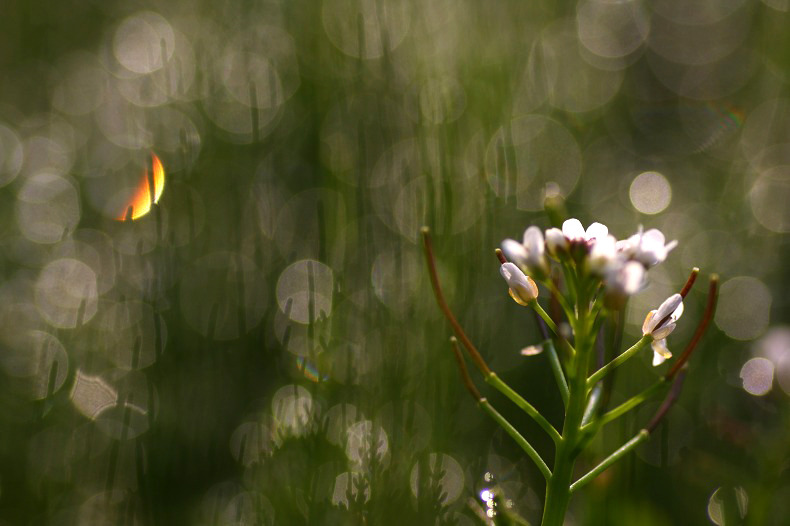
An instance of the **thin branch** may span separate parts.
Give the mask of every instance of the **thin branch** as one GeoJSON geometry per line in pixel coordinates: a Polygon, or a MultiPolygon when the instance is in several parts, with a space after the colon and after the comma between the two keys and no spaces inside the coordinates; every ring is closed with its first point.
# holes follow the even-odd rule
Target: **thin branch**
{"type": "Polygon", "coordinates": [[[546,350],[551,368],[556,380],[564,406],[567,407],[569,398],[569,389],[567,380],[552,340],[548,339],[542,343],[544,349],[546,350]]]}
{"type": "Polygon", "coordinates": [[[650,432],[643,428],[639,433],[614,452],[595,467],[589,472],[581,477],[570,486],[570,492],[572,493],[591,481],[617,461],[632,450],[639,444],[649,438],[650,432]]]}
{"type": "Polygon", "coordinates": [[[425,253],[432,287],[439,307],[445,317],[451,325],[456,335],[469,353],[472,360],[478,368],[487,377],[491,371],[476,348],[472,343],[455,317],[447,304],[443,294],[436,269],[434,254],[428,227],[422,227],[421,232],[423,237],[425,253]]]}
{"type": "Polygon", "coordinates": [[[534,312],[534,317],[535,321],[540,333],[543,340],[549,340],[551,337],[547,329],[547,327],[544,321],[538,314],[535,310],[534,312]]]}
{"type": "Polygon", "coordinates": [[[558,327],[548,314],[540,305],[536,299],[529,302],[529,304],[558,338],[562,338],[562,336],[560,335],[558,327]]]}
{"type": "Polygon", "coordinates": [[[502,380],[492,371],[486,377],[486,381],[512,401],[516,405],[531,417],[543,428],[556,444],[561,440],[560,434],[537,409],[528,402],[502,380]]]}
{"type": "Polygon", "coordinates": [[[603,414],[596,424],[602,426],[616,419],[640,405],[659,391],[666,385],[666,380],[662,377],[649,387],[643,391],[632,397],[618,406],[603,414]]]}
{"type": "Polygon", "coordinates": [[[688,360],[700,341],[714,315],[717,301],[718,283],[718,276],[714,273],[710,279],[706,308],[702,318],[691,340],[679,358],[665,376],[666,380],[671,380],[688,360]]]}
{"type": "Polygon", "coordinates": [[[607,364],[599,369],[588,378],[587,383],[587,389],[591,388],[607,374],[612,370],[618,367],[647,345],[652,339],[651,334],[645,335],[632,346],[607,364]]]}
{"type": "Polygon", "coordinates": [[[457,343],[457,340],[453,335],[450,339],[452,351],[458,365],[462,380],[467,390],[477,403],[483,398],[471,379],[468,373],[468,371],[462,355],[457,343]]]}
{"type": "Polygon", "coordinates": [[[545,462],[527,440],[499,413],[491,405],[484,397],[479,400],[479,406],[495,420],[518,444],[533,461],[547,481],[551,478],[552,474],[545,462]]]}
{"type": "Polygon", "coordinates": [[[687,281],[683,287],[680,292],[681,297],[685,299],[686,296],[691,289],[695,282],[700,270],[698,267],[694,267],[691,272],[687,281]]]}
{"type": "Polygon", "coordinates": [[[669,392],[654,416],[645,428],[648,432],[652,433],[677,400],[680,394],[687,370],[687,366],[680,370],[679,374],[675,377],[669,392]]]}
{"type": "Polygon", "coordinates": [[[570,486],[570,491],[573,492],[592,480],[650,436],[655,430],[679,397],[680,393],[687,369],[685,366],[675,378],[670,390],[665,399],[649,423],[634,437],[599,464],[589,472],[583,476],[570,486]]]}

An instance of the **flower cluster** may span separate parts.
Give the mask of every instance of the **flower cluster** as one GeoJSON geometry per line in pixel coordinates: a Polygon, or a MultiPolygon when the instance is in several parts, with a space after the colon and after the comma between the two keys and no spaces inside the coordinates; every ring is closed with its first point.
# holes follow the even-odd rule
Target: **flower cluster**
{"type": "MultiPolygon", "coordinates": [[[[504,240],[501,248],[505,257],[500,270],[508,284],[511,296],[520,304],[525,305],[537,297],[538,290],[531,277],[541,281],[551,279],[550,258],[576,268],[576,275],[595,281],[601,290],[602,299],[608,308],[621,309],[628,297],[638,292],[644,287],[649,269],[665,260],[672,249],[677,245],[677,241],[666,242],[664,234],[655,228],[643,232],[641,226],[636,233],[625,239],[619,240],[609,233],[609,228],[595,221],[585,229],[579,219],[567,219],[560,228],[550,228],[544,232],[534,225],[525,230],[522,243],[512,239],[504,240]]],[[[648,315],[643,328],[643,334],[653,336],[654,365],[658,365],[671,355],[667,348],[665,338],[673,329],[683,310],[682,296],[675,294],[648,315]]]]}
{"type": "Polygon", "coordinates": [[[678,242],[667,242],[659,230],[638,231],[625,239],[617,240],[602,223],[594,223],[585,229],[577,219],[569,219],[559,228],[544,231],[533,225],[525,230],[522,243],[508,238],[496,252],[501,264],[500,273],[507,283],[509,294],[517,303],[534,311],[542,339],[539,353],[546,357],[565,409],[561,431],[535,407],[493,371],[466,333],[444,298],[436,268],[428,227],[423,227],[422,232],[428,270],[437,304],[452,328],[451,347],[466,389],[478,405],[520,446],[546,480],[546,489],[542,525],[562,526],[572,494],[591,481],[650,437],[677,399],[689,366],[689,359],[713,318],[718,294],[718,275],[711,274],[704,313],[693,335],[679,355],[658,380],[617,406],[609,408],[606,379],[612,380],[612,373],[648,347],[652,347],[655,366],[671,357],[666,341],[684,311],[683,302],[697,279],[699,268],[694,267],[682,288],[648,313],[642,326],[642,335],[631,345],[623,350],[624,318],[622,314],[627,298],[645,287],[649,269],[665,260],[678,242]],[[664,400],[652,418],[631,438],[589,471],[572,483],[576,460],[604,425],[623,416],[663,390],[664,400]],[[554,466],[550,468],[539,451],[484,397],[468,373],[464,354],[474,363],[486,383],[510,400],[537,423],[554,443],[554,466]],[[538,282],[547,287],[552,299],[551,315],[540,305],[538,282]]]}

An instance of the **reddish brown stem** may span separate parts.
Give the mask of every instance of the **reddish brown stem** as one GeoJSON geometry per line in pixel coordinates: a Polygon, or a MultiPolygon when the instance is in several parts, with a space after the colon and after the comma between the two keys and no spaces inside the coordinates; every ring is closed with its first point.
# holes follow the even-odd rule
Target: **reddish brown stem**
{"type": "Polygon", "coordinates": [[[687,369],[685,366],[676,377],[671,387],[669,392],[654,416],[645,428],[651,435],[661,421],[669,411],[679,397],[685,377],[687,369]]]}
{"type": "Polygon", "coordinates": [[[684,299],[693,286],[699,273],[699,267],[694,267],[691,272],[687,281],[682,289],[681,288],[680,294],[684,299]]]}
{"type": "Polygon", "coordinates": [[[665,376],[666,380],[671,380],[689,359],[704,334],[714,315],[717,301],[718,281],[718,276],[714,274],[710,279],[706,308],[702,318],[691,340],[688,344],[679,358],[665,376]]]}
{"type": "Polygon", "coordinates": [[[455,357],[464,385],[476,402],[478,402],[483,398],[474,384],[470,377],[462,355],[457,343],[457,339],[455,337],[451,337],[451,347],[455,357]]]}
{"type": "Polygon", "coordinates": [[[421,230],[424,244],[426,259],[433,291],[440,309],[452,327],[456,335],[468,352],[470,357],[477,367],[486,377],[490,375],[491,371],[476,348],[472,343],[455,317],[447,304],[443,294],[436,269],[435,260],[428,227],[423,227],[421,230]]]}

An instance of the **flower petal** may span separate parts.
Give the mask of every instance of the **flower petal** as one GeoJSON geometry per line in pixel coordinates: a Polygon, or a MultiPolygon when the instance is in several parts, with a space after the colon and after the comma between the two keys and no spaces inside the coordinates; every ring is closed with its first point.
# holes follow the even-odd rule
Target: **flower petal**
{"type": "Polygon", "coordinates": [[[563,232],[557,228],[550,228],[545,232],[546,246],[550,253],[555,254],[562,250],[567,250],[568,246],[568,241],[563,232]]]}
{"type": "Polygon", "coordinates": [[[603,273],[610,268],[616,265],[617,260],[616,239],[612,236],[608,235],[601,238],[597,238],[594,243],[590,252],[589,261],[589,266],[593,272],[603,273]]]}
{"type": "Polygon", "coordinates": [[[675,329],[676,325],[674,322],[669,322],[651,332],[654,340],[658,340],[666,338],[675,329]]]}
{"type": "Polygon", "coordinates": [[[542,256],[545,248],[545,243],[542,231],[539,227],[533,225],[525,230],[523,238],[523,244],[530,258],[538,258],[542,256]]]}
{"type": "Polygon", "coordinates": [[[654,353],[652,365],[655,366],[659,365],[665,361],[666,359],[671,358],[672,354],[667,347],[665,338],[652,342],[651,346],[654,353]]]}
{"type": "Polygon", "coordinates": [[[656,310],[652,310],[648,312],[648,313],[643,323],[642,331],[644,335],[650,334],[652,330],[652,321],[657,311],[656,310]]]}
{"type": "Polygon", "coordinates": [[[595,239],[601,239],[605,238],[608,234],[608,227],[598,222],[593,222],[587,229],[584,235],[584,237],[587,241],[591,241],[595,239]]]}
{"type": "Polygon", "coordinates": [[[515,264],[508,262],[500,265],[500,273],[506,281],[509,287],[509,292],[511,296],[518,303],[525,306],[531,301],[537,298],[538,294],[538,288],[534,281],[523,273],[515,264]]]}
{"type": "Polygon", "coordinates": [[[626,295],[632,295],[637,293],[642,287],[645,281],[645,269],[641,264],[632,261],[625,264],[621,270],[619,280],[621,288],[626,295]]]}
{"type": "Polygon", "coordinates": [[[660,230],[656,229],[650,229],[642,234],[642,244],[651,247],[655,246],[659,246],[663,247],[665,244],[665,236],[660,230]]]}
{"type": "Polygon", "coordinates": [[[526,265],[527,255],[527,250],[522,244],[512,239],[505,239],[501,245],[502,250],[507,259],[515,263],[520,266],[526,265]]]}
{"type": "MultiPolygon", "coordinates": [[[[666,299],[659,307],[656,314],[655,318],[657,324],[666,317],[672,314],[679,308],[682,303],[682,297],[679,293],[675,293],[666,299]]],[[[681,312],[682,315],[682,309],[681,312]]]]}
{"type": "Polygon", "coordinates": [[[585,235],[585,231],[582,224],[577,218],[572,218],[565,221],[562,226],[562,232],[568,240],[584,239],[585,235]]]}

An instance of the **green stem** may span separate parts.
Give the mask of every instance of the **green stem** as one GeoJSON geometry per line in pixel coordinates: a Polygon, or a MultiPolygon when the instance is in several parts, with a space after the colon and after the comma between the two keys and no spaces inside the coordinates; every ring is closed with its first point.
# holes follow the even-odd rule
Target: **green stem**
{"type": "Polygon", "coordinates": [[[570,493],[574,492],[595,478],[617,461],[632,450],[639,444],[649,438],[649,433],[646,429],[642,429],[638,434],[622,446],[599,464],[589,472],[580,478],[570,486],[570,493]]]}
{"type": "Polygon", "coordinates": [[[490,372],[485,378],[486,382],[491,385],[503,394],[537,422],[549,435],[555,443],[559,442],[561,438],[557,430],[534,407],[497,376],[495,372],[490,372]]]}
{"type": "Polygon", "coordinates": [[[601,402],[603,387],[601,384],[597,385],[591,390],[587,405],[582,420],[582,431],[586,430],[588,426],[587,425],[594,417],[598,409],[598,406],[601,402]]]}
{"type": "Polygon", "coordinates": [[[540,281],[551,291],[553,297],[555,297],[568,318],[571,318],[573,315],[573,311],[565,298],[562,294],[553,280],[550,277],[544,281],[540,281]]]}
{"type": "Polygon", "coordinates": [[[529,304],[545,322],[555,335],[560,336],[558,328],[556,324],[546,312],[535,299],[529,302],[529,304]]]}
{"type": "MultiPolygon", "coordinates": [[[[551,340],[546,340],[543,344],[545,349],[548,351],[550,364],[558,386],[565,408],[568,404],[568,388],[567,381],[555,348],[551,340]]],[[[557,337],[564,341],[564,339],[560,334],[556,324],[540,305],[537,300],[533,300],[530,305],[557,337]]]]}
{"type": "Polygon", "coordinates": [[[552,476],[548,483],[542,521],[542,526],[562,526],[570,499],[570,489],[575,461],[579,453],[579,445],[581,426],[587,399],[586,379],[590,352],[592,348],[587,320],[589,306],[585,297],[582,295],[577,297],[577,310],[578,316],[575,320],[576,354],[571,367],[572,372],[569,390],[569,401],[563,428],[562,438],[557,448],[552,476]]]}
{"type": "Polygon", "coordinates": [[[569,400],[569,389],[567,381],[555,347],[552,340],[546,340],[542,344],[548,355],[551,368],[556,380],[564,406],[567,408],[569,400]]]}
{"type": "Polygon", "coordinates": [[[622,353],[610,362],[591,375],[587,381],[587,387],[588,389],[592,387],[605,376],[610,372],[621,365],[652,341],[652,335],[646,334],[631,347],[622,353]]]}
{"type": "Polygon", "coordinates": [[[667,385],[664,377],[662,377],[649,387],[603,415],[595,424],[602,426],[616,419],[635,408],[658,392],[667,385]]]}
{"type": "Polygon", "coordinates": [[[485,398],[481,398],[478,403],[480,407],[496,421],[499,426],[505,430],[508,434],[525,452],[534,462],[546,480],[549,481],[552,475],[550,470],[547,465],[537,452],[527,440],[499,413],[491,405],[485,398]]]}
{"type": "Polygon", "coordinates": [[[575,278],[575,274],[569,266],[567,262],[561,260],[561,267],[568,291],[570,295],[573,302],[577,302],[577,283],[575,278]]]}

